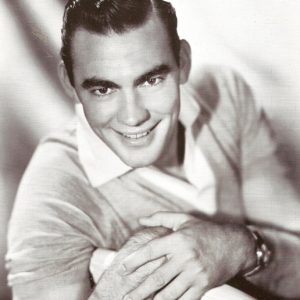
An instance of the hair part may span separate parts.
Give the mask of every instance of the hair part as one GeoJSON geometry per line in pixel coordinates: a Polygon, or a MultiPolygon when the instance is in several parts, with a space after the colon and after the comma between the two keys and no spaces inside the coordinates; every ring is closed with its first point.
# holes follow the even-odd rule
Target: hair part
{"type": "Polygon", "coordinates": [[[153,13],[159,17],[166,29],[170,40],[170,45],[177,63],[179,64],[180,41],[177,30],[177,19],[175,10],[169,2],[162,0],[69,0],[65,7],[63,20],[61,57],[65,65],[71,84],[74,85],[73,65],[71,52],[72,40],[75,32],[79,27],[89,31],[105,35],[113,32],[121,34],[129,30],[143,25],[150,18],[153,13]]]}

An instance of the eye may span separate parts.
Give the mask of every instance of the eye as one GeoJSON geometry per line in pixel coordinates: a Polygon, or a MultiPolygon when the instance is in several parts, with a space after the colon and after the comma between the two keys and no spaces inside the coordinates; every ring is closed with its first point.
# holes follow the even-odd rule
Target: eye
{"type": "Polygon", "coordinates": [[[102,97],[105,96],[112,94],[115,90],[113,88],[105,87],[100,87],[91,91],[94,95],[102,97]]]}
{"type": "Polygon", "coordinates": [[[164,79],[164,77],[159,75],[160,76],[154,76],[147,79],[142,85],[144,87],[148,87],[155,86],[161,83],[164,79]]]}

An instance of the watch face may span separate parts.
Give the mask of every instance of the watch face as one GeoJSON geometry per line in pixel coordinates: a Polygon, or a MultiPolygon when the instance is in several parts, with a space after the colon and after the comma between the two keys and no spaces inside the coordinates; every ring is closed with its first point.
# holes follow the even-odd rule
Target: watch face
{"type": "Polygon", "coordinates": [[[258,232],[250,229],[251,228],[248,228],[252,235],[255,241],[256,245],[256,259],[257,263],[255,267],[252,269],[243,274],[244,277],[249,277],[257,273],[262,269],[266,267],[270,262],[272,257],[272,252],[261,236],[260,236],[258,232]]]}
{"type": "Polygon", "coordinates": [[[266,266],[270,263],[272,255],[272,253],[270,249],[269,249],[267,244],[265,243],[264,242],[261,246],[262,254],[262,262],[264,266],[266,266]]]}

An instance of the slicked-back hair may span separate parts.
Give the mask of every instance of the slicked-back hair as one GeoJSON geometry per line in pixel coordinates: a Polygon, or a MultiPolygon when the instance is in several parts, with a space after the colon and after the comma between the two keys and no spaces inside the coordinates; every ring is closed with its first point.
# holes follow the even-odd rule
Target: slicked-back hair
{"type": "Polygon", "coordinates": [[[71,84],[74,85],[74,78],[72,64],[71,45],[74,34],[79,27],[92,32],[106,35],[112,32],[120,34],[143,25],[150,17],[154,13],[159,17],[165,27],[169,37],[171,47],[177,64],[179,64],[179,60],[180,42],[177,30],[177,19],[175,10],[169,2],[162,0],[69,0],[66,5],[64,14],[62,32],[62,40],[61,57],[65,65],[71,84]]]}

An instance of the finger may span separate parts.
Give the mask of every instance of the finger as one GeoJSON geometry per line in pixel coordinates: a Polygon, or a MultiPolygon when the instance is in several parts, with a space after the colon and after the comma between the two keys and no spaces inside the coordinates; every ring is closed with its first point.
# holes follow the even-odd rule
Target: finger
{"type": "Polygon", "coordinates": [[[154,296],[154,300],[171,300],[180,298],[191,286],[192,279],[190,274],[188,272],[184,272],[180,274],[174,279],[174,280],[163,289],[157,293],[155,297],[154,296]]]}
{"type": "Polygon", "coordinates": [[[169,261],[163,265],[155,271],[135,289],[128,294],[124,299],[137,300],[144,299],[148,297],[159,290],[170,282],[175,277],[179,274],[178,264],[171,261],[169,261]]]}
{"type": "Polygon", "coordinates": [[[149,262],[145,264],[136,270],[136,272],[134,272],[127,276],[127,278],[129,281],[131,280],[135,282],[138,281],[144,281],[146,277],[147,277],[151,274],[157,269],[163,265],[167,260],[167,258],[165,256],[160,258],[149,262]]]}
{"type": "Polygon", "coordinates": [[[125,274],[129,274],[148,262],[167,255],[169,251],[168,252],[169,244],[169,239],[168,236],[164,237],[152,240],[146,244],[142,246],[126,258],[124,260],[121,268],[125,274]]]}
{"type": "Polygon", "coordinates": [[[197,288],[193,287],[189,289],[178,299],[181,300],[198,300],[202,298],[202,299],[202,300],[206,300],[203,298],[202,297],[203,295],[204,294],[200,292],[197,288]]]}
{"type": "Polygon", "coordinates": [[[139,221],[141,225],[152,227],[156,226],[160,226],[175,230],[176,230],[186,222],[192,219],[193,217],[189,215],[184,213],[168,212],[158,212],[148,217],[140,218],[139,221]]]}

